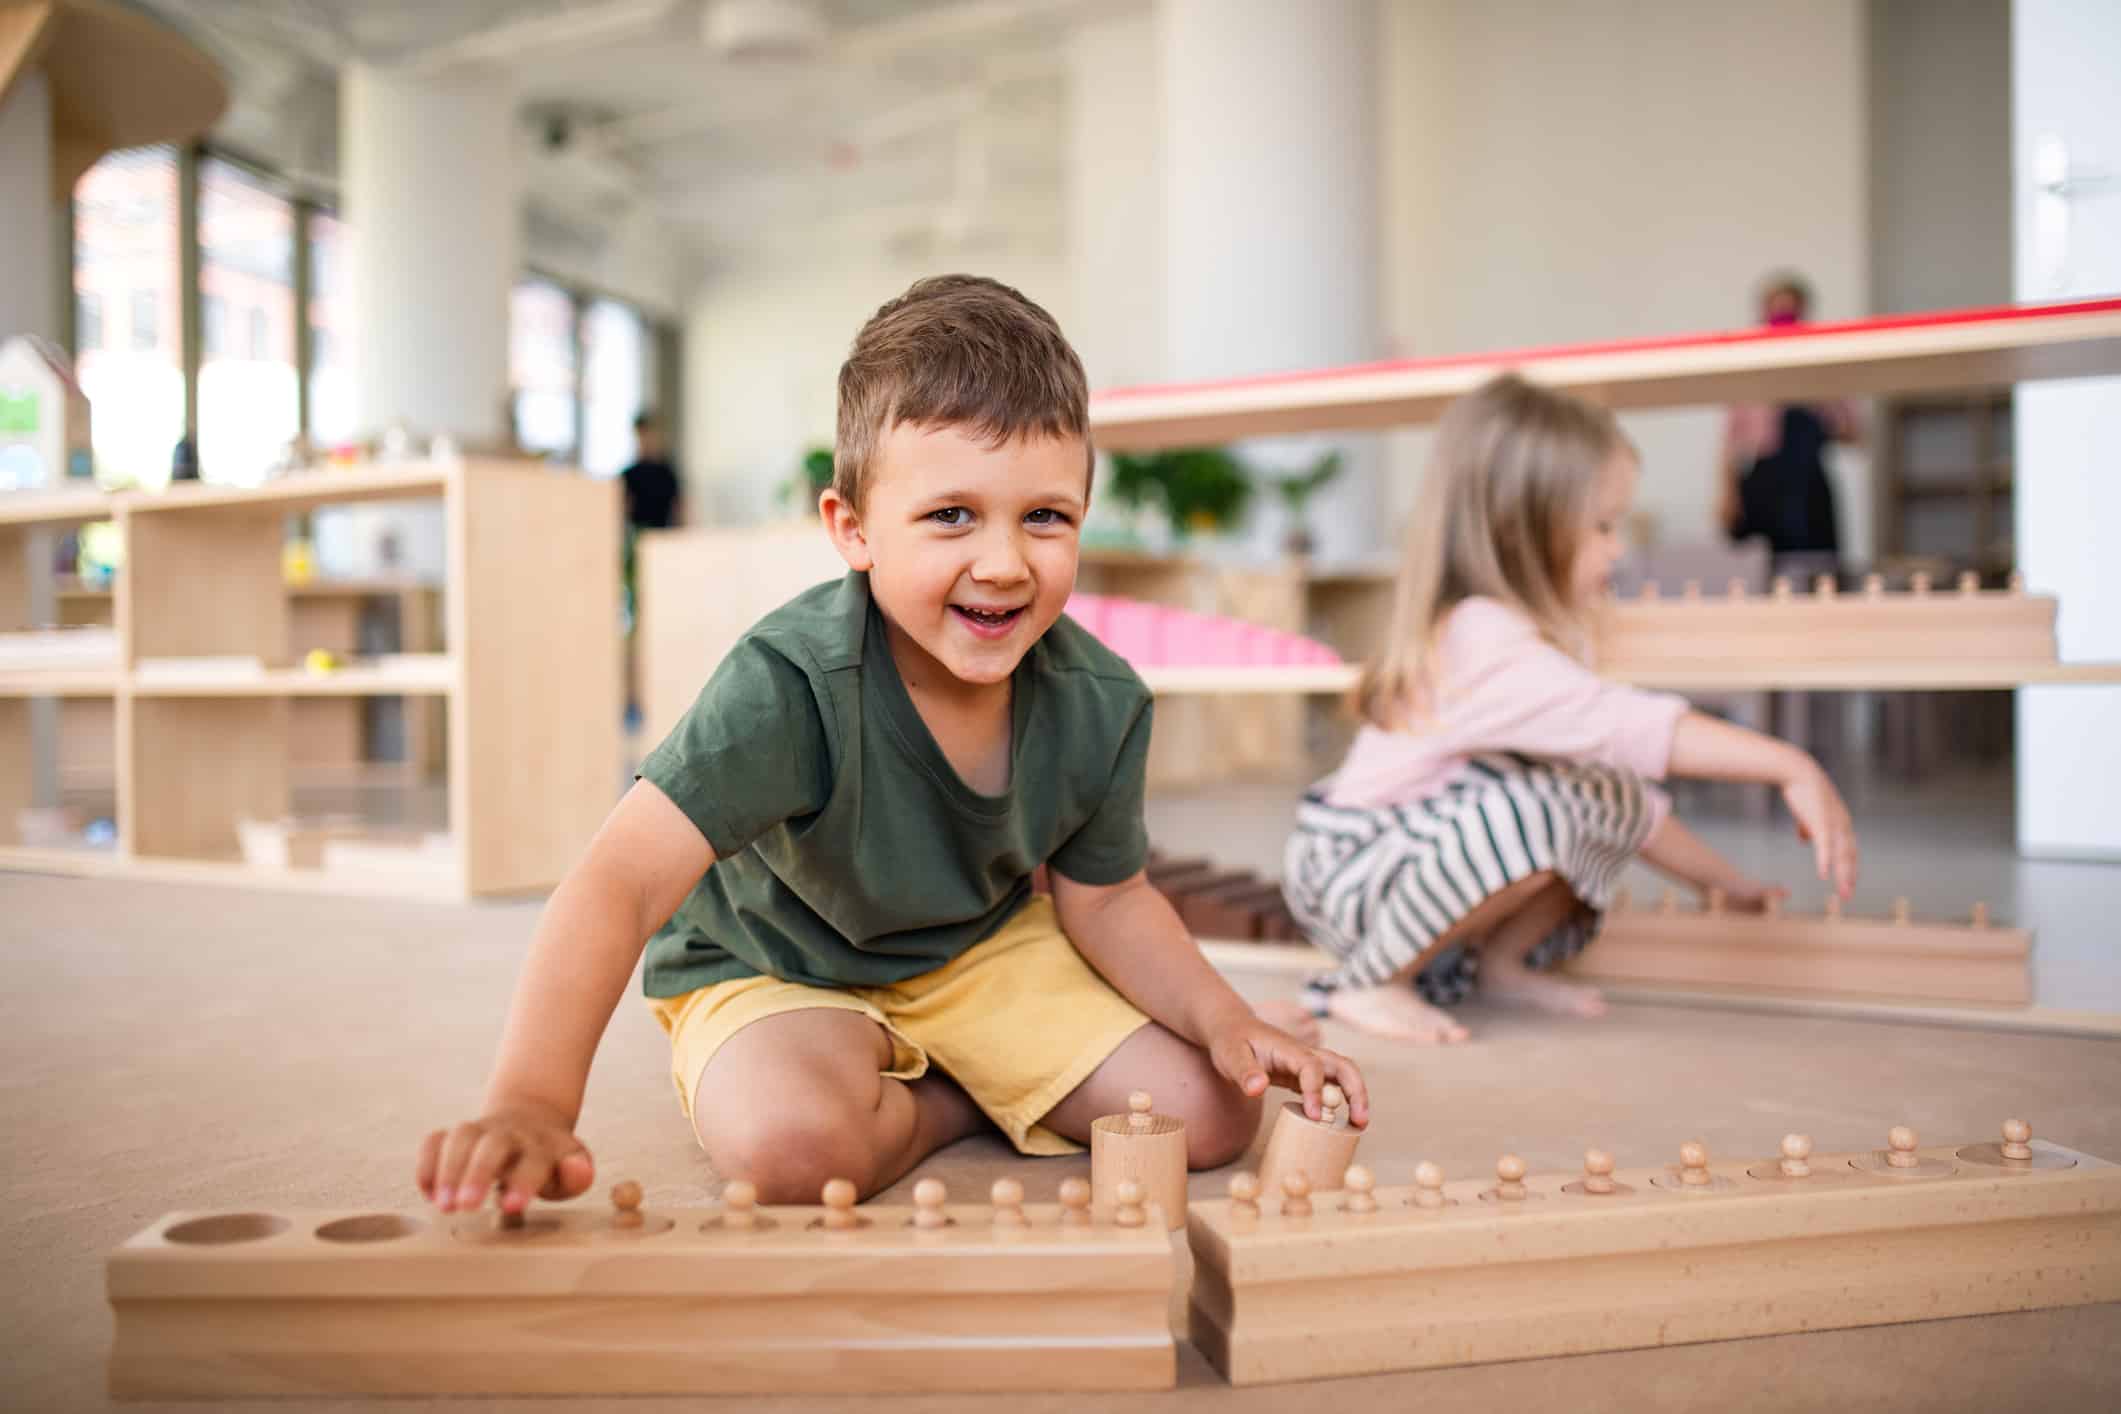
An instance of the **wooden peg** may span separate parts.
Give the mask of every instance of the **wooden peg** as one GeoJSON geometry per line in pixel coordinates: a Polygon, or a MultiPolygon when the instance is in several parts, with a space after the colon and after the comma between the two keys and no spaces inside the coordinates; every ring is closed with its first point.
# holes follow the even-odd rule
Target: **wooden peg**
{"type": "Polygon", "coordinates": [[[1729,598],[1736,600],[1748,597],[1748,588],[1745,581],[1738,577],[1732,577],[1727,581],[1726,592],[1729,598]]]}
{"type": "Polygon", "coordinates": [[[912,1224],[919,1229],[936,1229],[947,1225],[949,1221],[943,1210],[947,1195],[946,1186],[941,1180],[931,1177],[922,1179],[915,1186],[912,1196],[917,1210],[912,1224]]]}
{"type": "Polygon", "coordinates": [[[1932,584],[1931,576],[1927,572],[1917,571],[1911,574],[1909,584],[1909,593],[1918,596],[1925,596],[1930,592],[1932,584]]]}
{"type": "Polygon", "coordinates": [[[1119,1182],[1115,1188],[1115,1200],[1114,1221],[1116,1225],[1125,1228],[1134,1228],[1144,1226],[1147,1220],[1147,1212],[1143,1204],[1144,1189],[1141,1184],[1130,1178],[1119,1182]]]}
{"type": "Polygon", "coordinates": [[[506,1231],[521,1230],[526,1228],[526,1211],[510,1211],[501,1207],[496,1213],[494,1226],[498,1229],[506,1231]]]}
{"type": "Polygon", "coordinates": [[[1584,1192],[1596,1195],[1608,1195],[1615,1191],[1616,1185],[1612,1176],[1615,1166],[1614,1158],[1609,1152],[1594,1148],[1586,1151],[1584,1162],[1584,1176],[1580,1182],[1584,1192]]]}
{"type": "Polygon", "coordinates": [[[2003,1142],[2001,1146],[2001,1154],[2006,1160],[2029,1161],[2034,1155],[2030,1147],[2031,1129],[2025,1120],[2013,1118],[2005,1121],[2003,1125],[2003,1142]]]}
{"type": "Polygon", "coordinates": [[[860,1220],[853,1210],[857,1195],[855,1184],[844,1178],[833,1178],[823,1186],[821,1197],[825,1210],[822,1221],[827,1230],[849,1230],[859,1225],[860,1220]]]}
{"type": "Polygon", "coordinates": [[[1524,1201],[1528,1196],[1529,1191],[1523,1182],[1527,1169],[1525,1161],[1515,1154],[1505,1154],[1497,1161],[1496,1170],[1498,1181],[1494,1193],[1496,1198],[1503,1201],[1524,1201]]]}
{"type": "Polygon", "coordinates": [[[1707,890],[1705,902],[1706,912],[1713,915],[1724,912],[1727,900],[1727,896],[1724,890],[1720,888],[1712,887],[1707,890]]]}
{"type": "Polygon", "coordinates": [[[1836,894],[1830,893],[1826,898],[1823,911],[1825,918],[1830,921],[1838,921],[1842,915],[1842,905],[1840,897],[1836,894]]]}
{"type": "Polygon", "coordinates": [[[2021,595],[2025,592],[2026,582],[2025,577],[2022,571],[2014,570],[2009,573],[2007,581],[2007,592],[2013,595],[2021,595]]]}
{"type": "Polygon", "coordinates": [[[1059,1188],[1059,1200],[1063,1209],[1060,1221],[1063,1226],[1089,1226],[1092,1220],[1090,1211],[1091,1189],[1089,1182],[1079,1177],[1072,1177],[1063,1181],[1059,1188]]]}
{"type": "Polygon", "coordinates": [[[1791,579],[1787,576],[1776,576],[1772,582],[1772,597],[1778,601],[1787,601],[1792,598],[1793,590],[1791,579]]]}
{"type": "Polygon", "coordinates": [[[1681,1179],[1684,1185],[1693,1187],[1708,1186],[1714,1181],[1708,1169],[1708,1155],[1705,1145],[1698,1141],[1688,1141],[1681,1146],[1680,1155],[1682,1168],[1681,1179]]]}
{"type": "Polygon", "coordinates": [[[997,1228],[1021,1228],[1028,1225],[1028,1220],[1022,1209],[1024,1193],[1022,1185],[1017,1179],[1005,1177],[995,1181],[990,1188],[990,1202],[993,1208],[992,1225],[997,1228]]]}
{"type": "Polygon", "coordinates": [[[1914,1130],[1906,1126],[1896,1126],[1889,1130],[1887,1163],[1892,1167],[1902,1169],[1919,1167],[1921,1161],[1919,1155],[1915,1152],[1918,1147],[1918,1136],[1914,1130]]]}
{"type": "Polygon", "coordinates": [[[1863,583],[1863,590],[1865,598],[1871,600],[1883,599],[1885,585],[1884,577],[1877,573],[1871,573],[1864,576],[1863,583]]]}
{"type": "Polygon", "coordinates": [[[1424,1160],[1417,1164],[1414,1174],[1415,1191],[1412,1201],[1414,1206],[1427,1209],[1439,1209],[1447,1204],[1442,1192],[1444,1176],[1439,1166],[1429,1161],[1424,1160]]]}
{"type": "Polygon", "coordinates": [[[1689,579],[1683,582],[1682,594],[1684,599],[1689,602],[1697,602],[1703,598],[1702,582],[1698,579],[1689,579]]]}
{"type": "Polygon", "coordinates": [[[721,1200],[723,1205],[722,1224],[727,1228],[746,1230],[758,1227],[763,1221],[756,1212],[756,1187],[751,1181],[739,1179],[726,1183],[722,1191],[721,1200]]]}
{"type": "Polygon", "coordinates": [[[1829,574],[1821,574],[1816,576],[1813,585],[1815,596],[1822,599],[1831,599],[1836,596],[1838,585],[1835,577],[1829,574]]]}
{"type": "Polygon", "coordinates": [[[615,1184],[610,1191],[610,1198],[614,1208],[612,1227],[620,1229],[639,1229],[643,1224],[643,1217],[639,1210],[643,1197],[643,1190],[639,1182],[628,1179],[615,1184]]]}
{"type": "Polygon", "coordinates": [[[1809,1136],[1795,1133],[1785,1136],[1781,1142],[1780,1171],[1785,1178],[1796,1179],[1810,1177],[1811,1171],[1808,1159],[1813,1151],[1813,1143],[1809,1136]]]}
{"type": "Polygon", "coordinates": [[[1349,1167],[1344,1175],[1344,1187],[1349,1195],[1343,1205],[1344,1211],[1354,1214],[1369,1214],[1378,1211],[1378,1205],[1374,1196],[1375,1178],[1367,1167],[1357,1164],[1349,1167]]]}
{"type": "Polygon", "coordinates": [[[1307,1217],[1313,1215],[1313,1206],[1310,1200],[1311,1185],[1305,1173],[1300,1170],[1292,1170],[1282,1175],[1281,1184],[1283,1195],[1280,1209],[1282,1216],[1294,1218],[1307,1217]]]}
{"type": "Polygon", "coordinates": [[[1678,901],[1676,889],[1665,887],[1661,894],[1658,907],[1658,912],[1663,915],[1675,915],[1678,910],[1678,901]]]}
{"type": "Polygon", "coordinates": [[[1891,917],[1894,924],[1899,925],[1907,925],[1911,920],[1911,901],[1905,897],[1897,897],[1893,900],[1891,917]]]}
{"type": "Polygon", "coordinates": [[[1970,926],[1974,928],[1987,928],[1990,924],[1990,914],[1988,906],[1984,901],[1976,901],[1972,906],[1970,913],[1970,926]]]}
{"type": "Polygon", "coordinates": [[[1185,1226],[1187,1161],[1185,1125],[1175,1117],[1154,1115],[1152,1094],[1138,1089],[1129,1095],[1127,1114],[1101,1117],[1093,1121],[1091,1140],[1091,1185],[1093,1206],[1100,1211],[1110,1210],[1117,1202],[1117,1184],[1126,1179],[1142,1186],[1147,1201],[1157,1203],[1170,1230],[1185,1226]]]}
{"type": "Polygon", "coordinates": [[[1660,596],[1660,587],[1656,580],[1647,580],[1640,586],[1639,595],[1643,601],[1657,601],[1660,596]]]}
{"type": "Polygon", "coordinates": [[[1770,892],[1762,896],[1761,913],[1768,918],[1777,918],[1781,916],[1782,904],[1780,895],[1770,892]]]}
{"type": "Polygon", "coordinates": [[[1321,1096],[1322,1119],[1313,1121],[1304,1113],[1301,1101],[1286,1101],[1278,1112],[1260,1161],[1259,1177],[1265,1192],[1277,1192],[1286,1173],[1301,1170],[1311,1190],[1321,1193],[1341,1189],[1346,1168],[1353,1161],[1364,1132],[1336,1121],[1345,1114],[1346,1098],[1340,1087],[1331,1084],[1321,1096]]]}
{"type": "Polygon", "coordinates": [[[1253,1218],[1259,1217],[1261,1212],[1259,1205],[1260,1184],[1256,1175],[1248,1171],[1241,1171],[1230,1178],[1228,1188],[1232,1213],[1238,1216],[1253,1218]]]}
{"type": "Polygon", "coordinates": [[[1980,588],[1980,578],[1978,573],[1970,570],[1960,572],[1957,579],[1957,589],[1963,595],[1972,595],[1978,593],[1980,588]]]}

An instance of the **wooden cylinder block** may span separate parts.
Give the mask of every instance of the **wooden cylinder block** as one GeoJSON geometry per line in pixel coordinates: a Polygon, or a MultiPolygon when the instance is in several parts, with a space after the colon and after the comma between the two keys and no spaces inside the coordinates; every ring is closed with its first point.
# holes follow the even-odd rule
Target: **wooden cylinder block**
{"type": "Polygon", "coordinates": [[[1270,1194],[1281,1192],[1282,1179],[1288,1172],[1301,1171],[1308,1178],[1312,1193],[1342,1190],[1345,1173],[1355,1154],[1362,1135],[1361,1130],[1308,1119],[1299,1100],[1286,1101],[1278,1112],[1260,1165],[1259,1176],[1262,1188],[1270,1194]]]}
{"type": "Polygon", "coordinates": [[[1100,1117],[1093,1122],[1091,1139],[1092,1201],[1099,1214],[1115,1213],[1119,1203],[1118,1188],[1124,1181],[1139,1185],[1142,1201],[1160,1204],[1169,1230],[1181,1229],[1187,1224],[1187,1148],[1183,1122],[1175,1117],[1152,1115],[1146,1095],[1138,1091],[1130,1100],[1130,1114],[1100,1117]]]}

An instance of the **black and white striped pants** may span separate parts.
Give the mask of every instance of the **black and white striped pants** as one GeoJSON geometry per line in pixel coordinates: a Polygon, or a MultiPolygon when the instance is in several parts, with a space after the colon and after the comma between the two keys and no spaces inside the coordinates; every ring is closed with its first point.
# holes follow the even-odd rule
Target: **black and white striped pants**
{"type": "MultiPolygon", "coordinates": [[[[1398,806],[1351,807],[1328,804],[1318,790],[1305,795],[1284,854],[1283,891],[1294,916],[1311,940],[1336,959],[1338,966],[1309,980],[1314,1008],[1337,986],[1376,986],[1398,975],[1484,900],[1536,872],[1553,871],[1585,906],[1528,954],[1525,965],[1540,970],[1571,958],[1593,938],[1620,874],[1645,842],[1653,817],[1647,783],[1622,768],[1495,754],[1475,758],[1447,787],[1426,799],[1398,806]]],[[[1464,999],[1477,979],[1478,950],[1465,938],[1426,961],[1412,983],[1431,1004],[1448,1005],[1464,999]]]]}

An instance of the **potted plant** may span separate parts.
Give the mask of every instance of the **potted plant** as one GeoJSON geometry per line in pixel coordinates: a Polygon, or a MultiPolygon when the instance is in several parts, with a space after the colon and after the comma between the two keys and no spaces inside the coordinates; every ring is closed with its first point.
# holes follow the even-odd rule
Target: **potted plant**
{"type": "Polygon", "coordinates": [[[1152,501],[1160,502],[1175,536],[1182,538],[1194,532],[1213,533],[1230,530],[1243,519],[1255,487],[1240,460],[1223,448],[1183,448],[1140,454],[1113,453],[1111,495],[1123,505],[1136,510],[1152,501]]]}
{"type": "Polygon", "coordinates": [[[829,446],[813,446],[805,453],[798,471],[792,474],[782,483],[780,497],[783,502],[794,500],[799,502],[805,514],[815,514],[818,497],[831,485],[834,472],[833,452],[829,446]]]}
{"type": "Polygon", "coordinates": [[[1306,514],[1308,502],[1317,491],[1336,477],[1341,469],[1344,454],[1337,449],[1324,454],[1303,473],[1275,479],[1274,484],[1291,514],[1291,524],[1284,538],[1284,546],[1289,554],[1300,557],[1310,554],[1314,544],[1306,514]]]}

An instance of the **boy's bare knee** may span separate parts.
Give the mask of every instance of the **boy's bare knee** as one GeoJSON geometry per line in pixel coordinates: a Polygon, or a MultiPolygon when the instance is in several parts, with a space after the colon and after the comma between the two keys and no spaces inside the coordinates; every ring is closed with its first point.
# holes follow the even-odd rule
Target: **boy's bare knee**
{"type": "Polygon", "coordinates": [[[1258,1131],[1262,1107],[1261,1098],[1249,1097],[1227,1082],[1201,1090],[1196,1112],[1186,1117],[1189,1169],[1214,1169],[1235,1161],[1247,1151],[1258,1131]]]}
{"type": "Polygon", "coordinates": [[[745,1178],[756,1186],[759,1202],[774,1204],[816,1204],[825,1184],[836,1177],[849,1180],[864,1199],[877,1188],[879,1158],[867,1138],[867,1128],[854,1115],[814,1109],[806,1113],[764,1113],[717,1125],[717,1134],[701,1138],[711,1161],[725,1179],[745,1178]]]}

